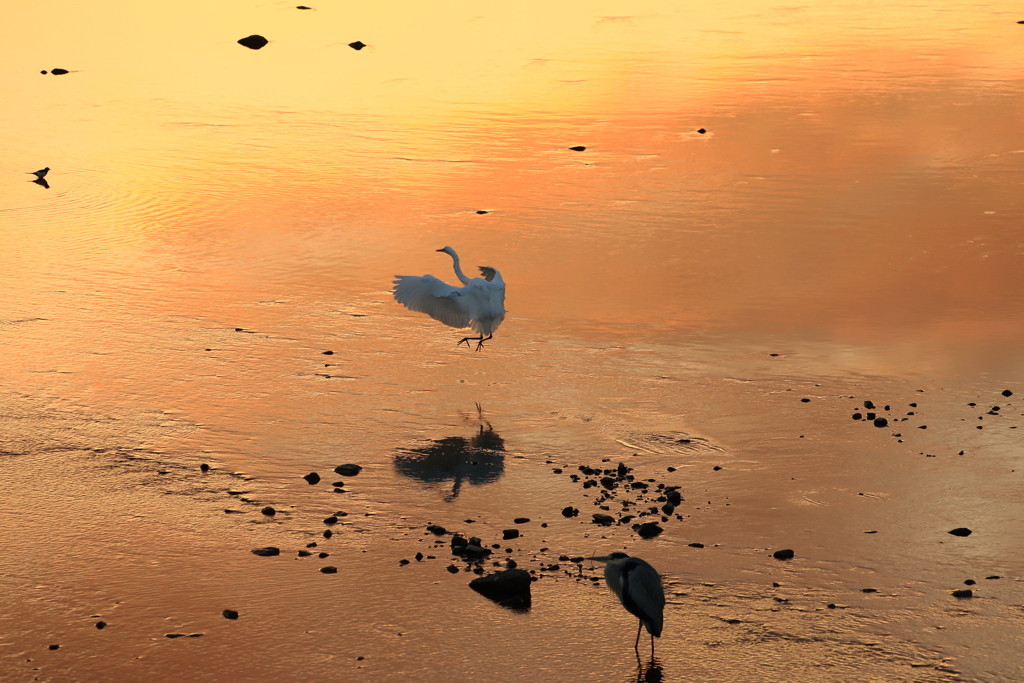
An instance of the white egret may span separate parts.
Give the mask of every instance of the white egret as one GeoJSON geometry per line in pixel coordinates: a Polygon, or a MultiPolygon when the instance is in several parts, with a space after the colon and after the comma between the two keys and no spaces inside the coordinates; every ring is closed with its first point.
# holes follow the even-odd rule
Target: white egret
{"type": "Polygon", "coordinates": [[[478,267],[483,277],[469,278],[461,270],[459,257],[451,246],[446,246],[435,251],[448,253],[453,259],[453,269],[464,287],[454,287],[429,274],[422,276],[395,276],[393,294],[396,301],[413,311],[424,313],[449,326],[457,328],[471,327],[480,336],[463,338],[457,344],[477,341],[477,351],[483,348],[483,343],[493,337],[493,333],[503,320],[506,312],[504,308],[505,284],[499,272],[491,267],[478,267]]]}
{"type": "Polygon", "coordinates": [[[616,594],[624,608],[639,619],[635,649],[639,657],[638,647],[641,630],[644,626],[651,635],[652,657],[654,649],[654,638],[661,636],[663,625],[663,613],[665,599],[660,575],[650,564],[639,558],[631,557],[622,552],[614,552],[606,556],[592,558],[606,563],[604,574],[606,582],[611,590],[616,594]]]}

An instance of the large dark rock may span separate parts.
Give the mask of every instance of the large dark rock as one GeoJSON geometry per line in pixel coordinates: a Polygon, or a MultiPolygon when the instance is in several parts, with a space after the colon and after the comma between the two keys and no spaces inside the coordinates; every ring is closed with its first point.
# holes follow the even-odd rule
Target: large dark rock
{"type": "Polygon", "coordinates": [[[787,560],[791,559],[795,556],[795,552],[791,549],[781,549],[773,553],[773,558],[780,560],[787,560]]]}
{"type": "Polygon", "coordinates": [[[433,525],[433,524],[426,527],[427,531],[433,534],[438,536],[445,535],[447,531],[444,526],[438,525],[433,525]]]}
{"type": "Polygon", "coordinates": [[[973,598],[973,591],[970,589],[953,590],[952,593],[953,597],[960,598],[973,598]]]}
{"type": "Polygon", "coordinates": [[[662,533],[663,532],[663,528],[655,522],[649,522],[638,525],[636,532],[643,538],[652,538],[662,533]]]}
{"type": "Polygon", "coordinates": [[[240,44],[246,47],[255,50],[259,50],[270,42],[262,36],[254,34],[236,41],[240,44]]]}
{"type": "Polygon", "coordinates": [[[362,468],[361,466],[349,463],[341,465],[335,468],[335,472],[340,475],[349,477],[358,475],[362,468]]]}
{"type": "Polygon", "coordinates": [[[579,510],[575,508],[570,505],[562,509],[561,514],[565,517],[570,518],[579,515],[579,510]]]}
{"type": "Polygon", "coordinates": [[[319,483],[321,478],[317,472],[311,472],[303,477],[310,485],[315,485],[319,483]]]}
{"type": "Polygon", "coordinates": [[[593,523],[598,524],[604,526],[610,526],[615,523],[615,519],[609,515],[599,513],[595,513],[593,516],[593,523]]]}
{"type": "Polygon", "coordinates": [[[503,540],[509,540],[517,538],[521,535],[518,529],[504,529],[503,532],[503,540]]]}
{"type": "Polygon", "coordinates": [[[366,44],[358,40],[348,44],[348,46],[358,51],[366,47],[366,44]]]}
{"type": "Polygon", "coordinates": [[[529,601],[531,578],[528,571],[521,569],[515,568],[502,571],[475,579],[468,584],[471,588],[486,597],[499,603],[519,597],[524,597],[529,601]]]}
{"type": "Polygon", "coordinates": [[[272,556],[276,556],[280,554],[280,549],[276,547],[265,547],[261,548],[258,548],[251,551],[254,555],[267,557],[272,556]]]}
{"type": "Polygon", "coordinates": [[[222,613],[225,619],[233,620],[237,620],[239,615],[238,611],[226,609],[222,613]]]}
{"type": "Polygon", "coordinates": [[[966,537],[972,534],[972,530],[968,528],[963,527],[950,530],[948,533],[955,536],[962,537],[966,537]]]}

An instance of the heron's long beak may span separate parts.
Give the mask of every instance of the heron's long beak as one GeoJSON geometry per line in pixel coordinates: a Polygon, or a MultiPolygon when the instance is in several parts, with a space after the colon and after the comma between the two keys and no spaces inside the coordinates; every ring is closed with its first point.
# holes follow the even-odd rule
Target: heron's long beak
{"type": "Polygon", "coordinates": [[[590,558],[592,561],[607,562],[611,560],[611,556],[594,556],[590,558]]]}
{"type": "Polygon", "coordinates": [[[442,252],[446,251],[442,248],[443,249],[438,249],[434,251],[440,252],[442,252]]]}

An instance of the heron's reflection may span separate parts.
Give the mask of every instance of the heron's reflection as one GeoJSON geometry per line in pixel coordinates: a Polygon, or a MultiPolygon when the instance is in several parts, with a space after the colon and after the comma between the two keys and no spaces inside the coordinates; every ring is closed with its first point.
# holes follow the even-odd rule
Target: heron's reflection
{"type": "Polygon", "coordinates": [[[452,482],[452,492],[444,497],[446,502],[452,502],[458,495],[464,481],[477,486],[493,482],[502,477],[504,466],[504,441],[488,423],[479,425],[479,431],[468,439],[460,436],[445,437],[422,447],[403,450],[395,456],[395,467],[400,474],[426,483],[452,482]]]}
{"type": "Polygon", "coordinates": [[[663,680],[663,671],[661,663],[658,659],[652,657],[646,664],[642,664],[638,658],[638,667],[635,679],[636,683],[661,683],[663,680]]]}

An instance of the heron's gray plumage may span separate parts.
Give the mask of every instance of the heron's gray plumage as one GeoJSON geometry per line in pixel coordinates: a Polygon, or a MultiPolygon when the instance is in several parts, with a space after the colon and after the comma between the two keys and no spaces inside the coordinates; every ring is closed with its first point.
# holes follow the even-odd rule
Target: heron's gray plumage
{"type": "Polygon", "coordinates": [[[654,637],[660,637],[663,629],[663,614],[665,599],[660,575],[650,564],[639,558],[631,557],[621,552],[615,552],[605,557],[595,559],[607,562],[604,572],[606,582],[611,590],[616,594],[624,608],[639,619],[643,627],[654,637]]]}

